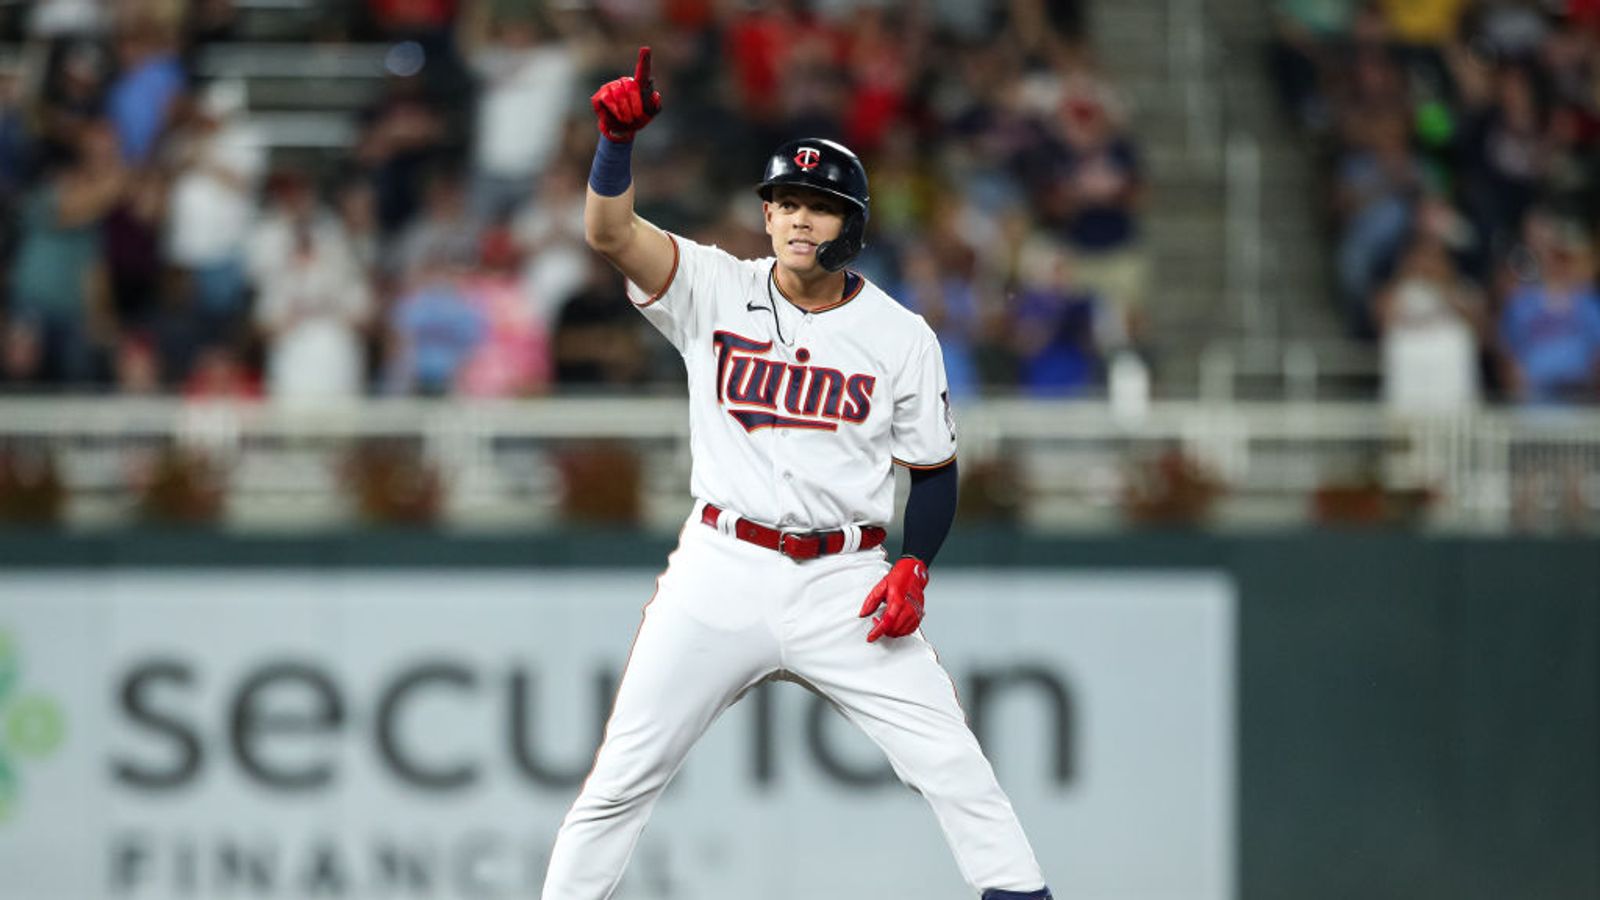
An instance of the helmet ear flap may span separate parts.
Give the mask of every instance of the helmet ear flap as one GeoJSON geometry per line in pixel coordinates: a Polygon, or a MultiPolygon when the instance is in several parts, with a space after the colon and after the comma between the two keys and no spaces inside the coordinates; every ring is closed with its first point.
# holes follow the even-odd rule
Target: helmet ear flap
{"type": "Polygon", "coordinates": [[[856,209],[848,215],[838,237],[822,243],[818,248],[817,261],[827,272],[837,272],[846,267],[859,253],[864,245],[865,213],[856,209]]]}

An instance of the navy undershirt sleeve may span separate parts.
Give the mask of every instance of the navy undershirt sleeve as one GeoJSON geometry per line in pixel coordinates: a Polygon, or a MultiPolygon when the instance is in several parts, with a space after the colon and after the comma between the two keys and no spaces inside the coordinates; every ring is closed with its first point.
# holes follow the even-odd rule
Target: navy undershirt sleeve
{"type": "Polygon", "coordinates": [[[616,142],[602,135],[599,140],[591,169],[589,183],[596,193],[605,197],[616,197],[624,193],[631,184],[631,142],[616,142]]]}
{"type": "Polygon", "coordinates": [[[932,470],[910,470],[911,483],[903,517],[904,525],[902,556],[913,556],[930,566],[946,538],[956,513],[958,493],[958,477],[956,461],[952,459],[948,464],[932,470]]]}

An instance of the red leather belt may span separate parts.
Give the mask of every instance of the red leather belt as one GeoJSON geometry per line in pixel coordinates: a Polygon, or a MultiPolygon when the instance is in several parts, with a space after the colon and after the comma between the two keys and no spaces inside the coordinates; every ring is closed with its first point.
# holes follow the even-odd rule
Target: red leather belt
{"type": "MultiPolygon", "coordinates": [[[[796,560],[809,560],[843,551],[848,537],[843,530],[821,531],[801,533],[781,531],[741,518],[734,523],[733,535],[739,539],[777,552],[796,560]]],[[[886,537],[885,529],[875,526],[860,526],[859,550],[872,549],[882,544],[886,537]]],[[[703,508],[701,522],[715,528],[724,511],[707,502],[703,508]]]]}

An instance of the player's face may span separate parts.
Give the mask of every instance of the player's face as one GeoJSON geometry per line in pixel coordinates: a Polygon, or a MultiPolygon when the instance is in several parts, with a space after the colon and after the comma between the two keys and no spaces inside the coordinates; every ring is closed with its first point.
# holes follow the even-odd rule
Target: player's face
{"type": "Polygon", "coordinates": [[[842,229],[847,211],[845,202],[827,194],[801,188],[780,187],[774,190],[771,201],[764,203],[766,231],[771,236],[775,255],[780,264],[797,272],[820,268],[815,258],[818,245],[838,237],[842,229]]]}

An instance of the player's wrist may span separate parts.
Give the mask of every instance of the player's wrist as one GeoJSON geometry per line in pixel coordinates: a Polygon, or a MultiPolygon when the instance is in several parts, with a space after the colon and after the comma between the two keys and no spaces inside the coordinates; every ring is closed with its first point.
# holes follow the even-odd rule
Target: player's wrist
{"type": "Polygon", "coordinates": [[[902,555],[896,562],[894,567],[908,574],[922,586],[926,586],[929,579],[927,562],[914,555],[908,553],[902,555]]]}
{"type": "Polygon", "coordinates": [[[631,185],[631,159],[632,141],[620,141],[602,133],[598,143],[589,178],[589,185],[599,196],[610,197],[621,196],[631,185]]]}

